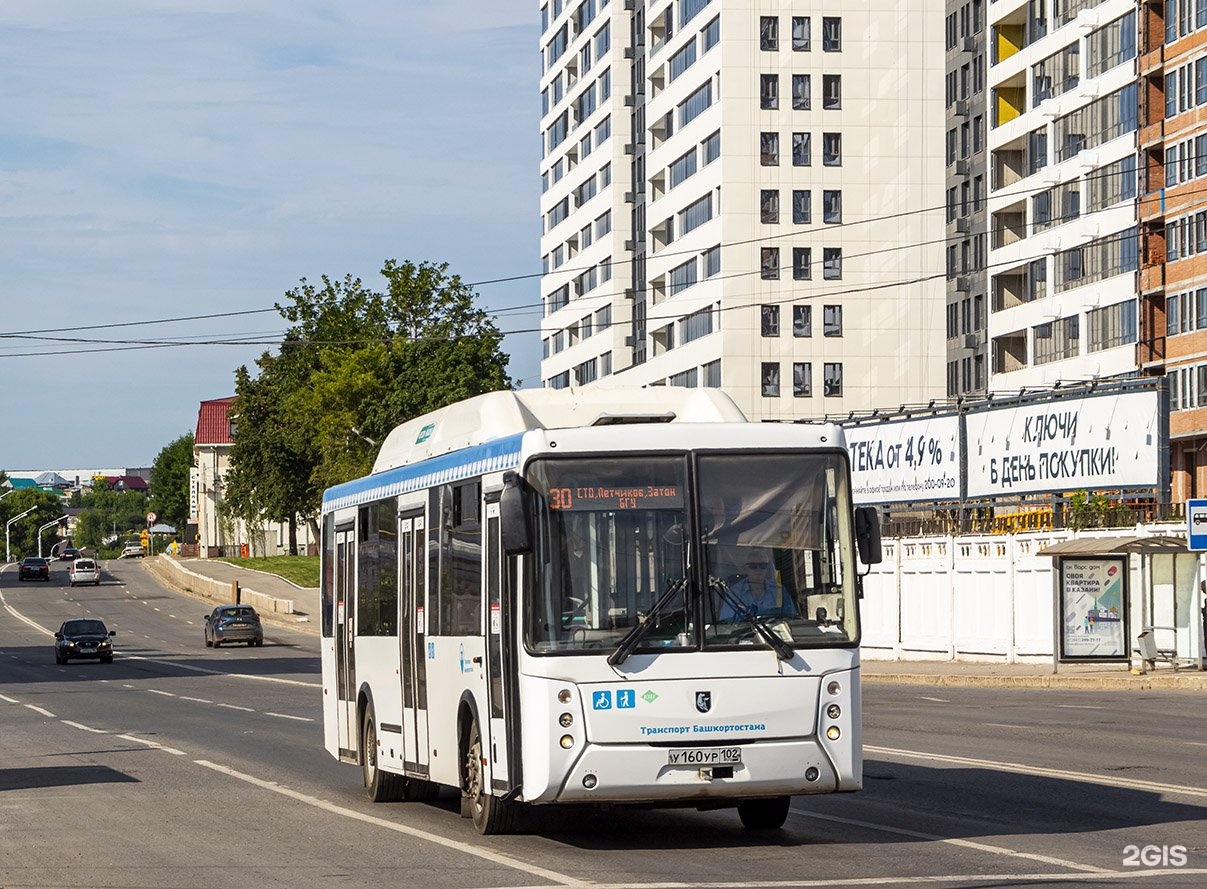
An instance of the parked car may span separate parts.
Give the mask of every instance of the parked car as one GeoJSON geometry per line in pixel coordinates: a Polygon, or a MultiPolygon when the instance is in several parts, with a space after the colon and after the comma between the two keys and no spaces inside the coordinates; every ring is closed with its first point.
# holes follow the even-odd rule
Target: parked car
{"type": "Polygon", "coordinates": [[[124,547],[120,554],[119,558],[135,558],[145,556],[145,551],[141,545],[137,544],[129,544],[124,547]]]}
{"type": "Polygon", "coordinates": [[[18,573],[19,581],[32,580],[39,580],[49,581],[50,568],[48,560],[41,557],[27,557],[20,563],[18,573]]]}
{"type": "Polygon", "coordinates": [[[73,561],[80,557],[80,552],[77,548],[71,547],[65,547],[60,552],[58,557],[60,561],[73,561]]]}
{"type": "Polygon", "coordinates": [[[54,652],[56,664],[65,664],[70,659],[92,658],[98,659],[103,663],[112,663],[113,657],[112,637],[116,635],[115,631],[108,630],[102,620],[93,618],[66,619],[55,634],[54,652]]]}
{"type": "Polygon", "coordinates": [[[226,642],[245,642],[250,646],[263,646],[263,631],[260,619],[254,608],[249,605],[221,605],[205,616],[205,647],[219,647],[226,642]]]}
{"type": "Polygon", "coordinates": [[[100,568],[97,562],[90,558],[77,558],[69,568],[70,585],[74,587],[78,584],[89,583],[99,586],[101,577],[100,568]]]}

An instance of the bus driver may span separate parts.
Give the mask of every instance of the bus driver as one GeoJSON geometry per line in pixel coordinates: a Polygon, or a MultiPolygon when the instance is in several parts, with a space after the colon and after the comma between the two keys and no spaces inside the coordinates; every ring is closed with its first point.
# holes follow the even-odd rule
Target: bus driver
{"type": "Polygon", "coordinates": [[[723,622],[732,622],[745,619],[749,616],[746,610],[751,610],[760,617],[790,617],[797,614],[792,598],[779,582],[770,554],[763,549],[752,549],[745,561],[746,574],[742,576],[729,587],[729,595],[723,598],[718,619],[723,622]]]}

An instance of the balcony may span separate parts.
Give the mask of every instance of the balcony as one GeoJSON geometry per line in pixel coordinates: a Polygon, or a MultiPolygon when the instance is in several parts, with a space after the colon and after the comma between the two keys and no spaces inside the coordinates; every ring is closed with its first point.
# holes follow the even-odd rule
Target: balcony
{"type": "Polygon", "coordinates": [[[993,373],[1007,373],[1025,368],[1027,364],[1027,337],[1025,331],[1019,331],[993,339],[992,357],[993,373]]]}
{"type": "Polygon", "coordinates": [[[1021,240],[1026,237],[1026,231],[1025,214],[1019,204],[1014,207],[994,214],[992,222],[992,249],[1000,249],[1021,240]]]}
{"type": "Polygon", "coordinates": [[[1141,294],[1150,294],[1163,290],[1165,283],[1165,265],[1161,263],[1144,267],[1139,270],[1139,290],[1141,294]]]}

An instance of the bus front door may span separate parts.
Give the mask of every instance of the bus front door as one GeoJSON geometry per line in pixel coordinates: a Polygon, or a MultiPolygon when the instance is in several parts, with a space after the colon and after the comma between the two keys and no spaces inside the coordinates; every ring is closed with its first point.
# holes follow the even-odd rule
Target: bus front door
{"type": "Polygon", "coordinates": [[[355,622],[355,567],[356,543],[354,526],[336,528],[335,567],[334,573],[336,622],[335,631],[335,649],[337,680],[337,734],[340,760],[357,762],[359,728],[357,724],[356,701],[357,693],[354,644],[355,622]]]}
{"type": "Polygon", "coordinates": [[[504,564],[500,533],[500,508],[497,498],[489,496],[486,505],[485,565],[486,625],[486,706],[489,713],[487,725],[491,788],[495,793],[509,791],[516,783],[518,768],[513,767],[519,744],[512,745],[507,723],[509,714],[507,678],[510,674],[506,658],[511,653],[507,628],[511,623],[512,615],[506,614],[504,608],[504,564]]]}
{"type": "Polygon", "coordinates": [[[399,529],[400,553],[400,614],[399,635],[402,696],[404,767],[408,774],[425,779],[429,770],[426,696],[425,605],[426,555],[425,525],[422,510],[401,513],[399,529]]]}

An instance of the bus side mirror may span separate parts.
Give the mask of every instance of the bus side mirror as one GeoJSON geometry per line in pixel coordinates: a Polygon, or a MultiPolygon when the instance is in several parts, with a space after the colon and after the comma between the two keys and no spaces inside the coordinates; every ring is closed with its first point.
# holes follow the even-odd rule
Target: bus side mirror
{"type": "Polygon", "coordinates": [[[500,498],[500,519],[502,548],[507,555],[522,555],[532,552],[532,516],[529,506],[531,501],[527,494],[527,486],[516,472],[506,472],[503,477],[504,486],[500,498]]]}
{"type": "Polygon", "coordinates": [[[861,562],[866,565],[879,564],[882,560],[882,552],[880,526],[877,510],[873,507],[858,507],[855,511],[855,530],[858,553],[861,562]]]}

